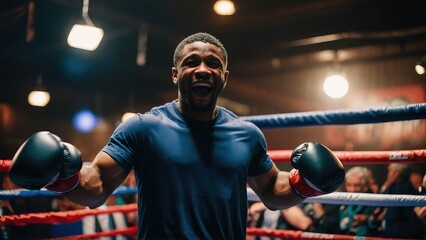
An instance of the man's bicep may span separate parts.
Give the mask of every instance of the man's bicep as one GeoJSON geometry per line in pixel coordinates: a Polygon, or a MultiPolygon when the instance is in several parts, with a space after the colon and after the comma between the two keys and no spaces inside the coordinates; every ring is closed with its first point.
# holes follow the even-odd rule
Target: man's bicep
{"type": "Polygon", "coordinates": [[[261,195],[265,196],[266,194],[270,194],[273,189],[273,185],[277,177],[279,170],[276,166],[275,163],[268,171],[262,174],[255,176],[249,177],[248,180],[248,184],[255,193],[262,199],[261,195]]]}

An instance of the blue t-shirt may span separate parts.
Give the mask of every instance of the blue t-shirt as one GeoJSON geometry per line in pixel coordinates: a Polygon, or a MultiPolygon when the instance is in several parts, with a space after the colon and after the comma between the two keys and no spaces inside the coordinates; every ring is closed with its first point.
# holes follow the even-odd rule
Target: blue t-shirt
{"type": "Polygon", "coordinates": [[[176,101],[157,107],[144,114],[139,114],[124,122],[115,130],[107,145],[102,149],[127,170],[134,168],[138,189],[139,239],[244,239],[247,219],[247,199],[246,184],[248,176],[254,176],[267,172],[272,166],[272,161],[267,154],[265,137],[254,124],[242,120],[225,108],[219,107],[216,119],[209,121],[195,121],[186,118],[179,112],[176,101]]]}

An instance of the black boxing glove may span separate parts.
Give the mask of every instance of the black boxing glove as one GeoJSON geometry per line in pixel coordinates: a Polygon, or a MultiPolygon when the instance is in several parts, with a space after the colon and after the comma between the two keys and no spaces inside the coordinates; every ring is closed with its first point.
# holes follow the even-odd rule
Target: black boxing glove
{"type": "Polygon", "coordinates": [[[9,174],[12,181],[19,186],[31,190],[37,190],[43,188],[60,193],[65,193],[75,188],[80,182],[79,171],[82,166],[81,154],[77,148],[70,144],[62,141],[59,137],[46,131],[36,133],[29,138],[20,146],[13,159],[9,174]]]}
{"type": "Polygon", "coordinates": [[[317,196],[333,192],[343,183],[345,176],[345,171],[343,165],[339,159],[334,155],[330,149],[319,143],[308,142],[300,145],[293,150],[291,157],[291,165],[295,168],[290,171],[290,185],[297,194],[304,198],[317,196]]]}

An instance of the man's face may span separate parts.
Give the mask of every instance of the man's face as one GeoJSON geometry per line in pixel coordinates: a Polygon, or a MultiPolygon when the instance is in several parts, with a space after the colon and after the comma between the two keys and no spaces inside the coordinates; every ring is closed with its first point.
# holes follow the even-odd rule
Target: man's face
{"type": "Polygon", "coordinates": [[[201,42],[195,42],[185,46],[181,57],[176,64],[177,66],[172,68],[172,74],[173,82],[178,85],[179,95],[179,100],[182,107],[194,112],[204,112],[213,111],[215,108],[217,99],[225,86],[227,81],[228,75],[223,57],[219,48],[213,44],[201,42]]]}
{"type": "Polygon", "coordinates": [[[362,193],[367,191],[368,189],[368,183],[364,182],[363,182],[362,178],[361,178],[357,176],[347,176],[345,179],[345,187],[347,192],[358,193],[362,193]]]}

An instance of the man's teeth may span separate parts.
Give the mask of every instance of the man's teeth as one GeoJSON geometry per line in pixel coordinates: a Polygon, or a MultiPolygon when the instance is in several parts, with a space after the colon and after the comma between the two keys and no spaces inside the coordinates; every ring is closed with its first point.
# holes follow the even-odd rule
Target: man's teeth
{"type": "Polygon", "coordinates": [[[211,86],[209,84],[205,83],[196,83],[192,86],[195,87],[206,87],[211,88],[211,86]]]}

